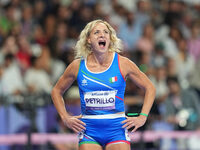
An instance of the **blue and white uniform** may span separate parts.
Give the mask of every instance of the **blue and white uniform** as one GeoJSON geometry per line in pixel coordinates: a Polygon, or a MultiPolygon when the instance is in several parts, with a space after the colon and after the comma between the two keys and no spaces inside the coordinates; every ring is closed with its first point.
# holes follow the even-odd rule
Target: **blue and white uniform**
{"type": "Polygon", "coordinates": [[[112,143],[127,142],[128,144],[130,140],[127,134],[126,129],[122,128],[123,124],[120,123],[126,119],[125,114],[119,112],[124,112],[124,95],[126,83],[124,78],[120,71],[119,62],[119,56],[117,53],[113,53],[113,59],[111,65],[105,71],[101,72],[92,72],[87,68],[86,63],[86,59],[82,59],[80,63],[79,72],[77,78],[77,83],[78,81],[81,103],[81,108],[82,116],[81,120],[86,123],[86,130],[79,135],[79,145],[86,143],[90,143],[99,144],[102,146],[112,143]]]}

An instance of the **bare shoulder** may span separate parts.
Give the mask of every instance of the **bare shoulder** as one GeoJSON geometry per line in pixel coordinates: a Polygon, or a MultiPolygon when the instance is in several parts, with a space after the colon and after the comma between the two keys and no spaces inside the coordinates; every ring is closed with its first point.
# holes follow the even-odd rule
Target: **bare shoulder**
{"type": "Polygon", "coordinates": [[[72,66],[73,64],[73,67],[79,68],[80,63],[81,59],[76,59],[72,61],[71,64],[72,66]]]}
{"type": "Polygon", "coordinates": [[[126,77],[131,73],[138,73],[136,72],[140,71],[136,64],[128,58],[123,56],[119,55],[119,63],[121,71],[124,76],[125,77],[126,77]]]}
{"type": "Polygon", "coordinates": [[[70,75],[76,77],[78,73],[79,69],[79,67],[81,59],[76,59],[72,61],[67,67],[64,73],[64,75],[70,75]]]}

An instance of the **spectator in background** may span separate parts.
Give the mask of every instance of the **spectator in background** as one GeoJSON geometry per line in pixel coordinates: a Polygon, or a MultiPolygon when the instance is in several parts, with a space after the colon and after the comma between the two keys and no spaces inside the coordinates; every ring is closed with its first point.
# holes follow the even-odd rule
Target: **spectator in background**
{"type": "Polygon", "coordinates": [[[19,64],[20,68],[23,74],[30,66],[30,58],[32,54],[32,53],[31,49],[30,44],[26,36],[20,35],[17,39],[18,46],[18,50],[16,54],[16,57],[19,64]]]}
{"type": "Polygon", "coordinates": [[[168,88],[166,82],[166,70],[164,66],[159,66],[161,67],[156,67],[155,70],[156,70],[155,72],[155,76],[152,76],[151,79],[152,83],[153,83],[157,90],[156,91],[156,97],[155,102],[158,104],[164,102],[164,99],[165,101],[167,94],[168,96],[168,88]]]}
{"type": "Polygon", "coordinates": [[[103,8],[107,11],[104,11],[106,14],[109,22],[113,25],[114,29],[116,29],[116,31],[119,31],[120,25],[123,23],[121,22],[126,22],[126,16],[127,10],[115,0],[112,0],[111,3],[111,5],[109,5],[108,1],[104,1],[103,8]]]}
{"type": "Polygon", "coordinates": [[[122,40],[123,40],[125,47],[126,50],[130,51],[135,49],[136,48],[136,44],[140,38],[141,37],[142,29],[143,29],[141,25],[141,24],[138,23],[135,19],[135,17],[133,13],[131,12],[127,12],[126,17],[126,22],[121,23],[119,29],[119,35],[122,40]]]}
{"type": "Polygon", "coordinates": [[[34,16],[35,20],[35,23],[38,24],[42,24],[42,22],[45,16],[45,2],[42,0],[37,0],[34,2],[33,11],[34,16]]]}
{"type": "Polygon", "coordinates": [[[138,49],[145,52],[152,53],[154,49],[154,28],[152,24],[151,23],[147,23],[144,27],[142,37],[138,40],[137,45],[136,43],[137,49],[138,49]]]}
{"type": "Polygon", "coordinates": [[[149,22],[151,18],[150,16],[151,14],[151,2],[148,0],[138,0],[137,3],[137,11],[134,12],[136,13],[135,16],[137,21],[143,26],[149,22]]]}
{"type": "Polygon", "coordinates": [[[141,50],[137,50],[136,53],[137,57],[136,55],[137,60],[137,64],[140,70],[148,76],[151,77],[149,76],[153,75],[154,70],[153,66],[151,62],[152,61],[152,57],[151,53],[142,51],[141,50]]]}
{"type": "Polygon", "coordinates": [[[39,94],[44,92],[49,94],[51,92],[52,86],[51,81],[49,76],[41,66],[41,61],[39,61],[40,58],[33,56],[31,58],[31,66],[27,71],[24,77],[26,86],[27,86],[28,92],[32,94],[39,94]]]}
{"type": "Polygon", "coordinates": [[[3,13],[0,14],[0,34],[2,39],[6,39],[6,38],[9,34],[13,27],[16,23],[16,22],[14,14],[15,10],[13,6],[11,4],[7,4],[4,6],[3,13]]]}
{"type": "Polygon", "coordinates": [[[57,58],[62,58],[62,57],[66,50],[67,51],[68,51],[70,46],[69,33],[69,29],[68,24],[65,23],[65,22],[61,22],[57,24],[56,33],[53,40],[52,41],[50,45],[52,46],[51,51],[51,53],[52,57],[57,58]]]}
{"type": "Polygon", "coordinates": [[[0,64],[3,64],[4,62],[5,55],[9,53],[15,56],[18,51],[18,46],[16,40],[17,39],[13,36],[8,36],[3,45],[2,44],[2,48],[0,48],[0,64]]]}
{"type": "Polygon", "coordinates": [[[153,53],[152,54],[152,59],[153,57],[152,62],[153,66],[156,67],[165,66],[166,64],[167,59],[164,53],[164,47],[162,43],[159,43],[155,45],[155,49],[153,53]]]}
{"type": "Polygon", "coordinates": [[[194,21],[191,28],[191,37],[188,41],[188,50],[191,56],[194,58],[195,62],[197,62],[200,58],[200,23],[196,21],[194,21]]]}
{"type": "Polygon", "coordinates": [[[3,88],[5,92],[4,94],[7,95],[19,95],[25,92],[24,84],[20,70],[18,65],[15,60],[15,58],[13,54],[8,53],[8,54],[5,55],[3,67],[4,67],[3,75],[2,76],[2,80],[3,88]]]}
{"type": "MultiPolygon", "coordinates": [[[[188,79],[191,87],[196,91],[197,91],[197,92],[200,98],[200,82],[197,81],[200,81],[200,58],[195,64],[193,68],[192,69],[191,75],[190,75],[188,79]]],[[[199,101],[200,103],[200,99],[199,97],[199,101]]]]}
{"type": "Polygon", "coordinates": [[[194,66],[194,60],[188,52],[187,45],[187,41],[185,39],[181,39],[177,41],[178,53],[174,57],[176,64],[176,68],[178,75],[178,79],[179,77],[180,84],[182,88],[188,88],[189,86],[189,84],[188,79],[191,74],[193,66],[194,66]]]}
{"type": "MultiPolygon", "coordinates": [[[[168,77],[167,79],[167,83],[169,87],[169,95],[168,95],[166,100],[165,101],[165,111],[164,115],[167,121],[174,126],[174,130],[196,130],[200,129],[200,118],[197,116],[200,116],[200,111],[199,109],[200,103],[199,103],[197,94],[194,91],[190,90],[182,90],[177,77],[168,77]]],[[[187,140],[182,139],[178,139],[177,143],[178,145],[177,149],[189,149],[191,145],[187,145],[187,140]]]]}
{"type": "Polygon", "coordinates": [[[26,3],[23,3],[22,10],[21,18],[22,34],[27,37],[29,37],[27,38],[31,37],[34,25],[35,25],[35,20],[33,12],[33,7],[28,2],[24,2],[26,3]]]}
{"type": "Polygon", "coordinates": [[[169,30],[169,33],[167,37],[161,40],[161,41],[163,44],[165,48],[165,55],[169,57],[173,57],[177,55],[178,51],[177,43],[182,37],[181,31],[179,29],[176,25],[172,26],[171,26],[169,30]]]}
{"type": "Polygon", "coordinates": [[[176,62],[174,58],[170,57],[167,57],[166,64],[166,70],[167,76],[177,76],[178,74],[176,66],[176,62]]]}
{"type": "Polygon", "coordinates": [[[3,68],[3,67],[0,63],[0,97],[4,95],[4,88],[2,82],[3,68]]]}
{"type": "Polygon", "coordinates": [[[43,27],[45,35],[47,39],[47,43],[51,41],[51,40],[54,36],[56,30],[56,26],[57,22],[56,23],[57,19],[56,21],[56,16],[52,14],[48,14],[45,19],[44,22],[43,27]]]}
{"type": "Polygon", "coordinates": [[[165,19],[164,21],[166,25],[171,26],[178,23],[181,19],[183,12],[183,2],[179,1],[169,1],[168,4],[167,10],[165,15],[165,19]]]}
{"type": "Polygon", "coordinates": [[[31,40],[35,43],[42,45],[46,45],[48,41],[48,39],[44,31],[44,30],[41,25],[37,25],[35,26],[34,26],[32,38],[34,38],[31,40]]]}
{"type": "Polygon", "coordinates": [[[15,55],[18,51],[18,46],[16,38],[13,36],[8,36],[3,45],[1,49],[0,54],[4,56],[1,57],[3,57],[8,53],[15,55]]]}

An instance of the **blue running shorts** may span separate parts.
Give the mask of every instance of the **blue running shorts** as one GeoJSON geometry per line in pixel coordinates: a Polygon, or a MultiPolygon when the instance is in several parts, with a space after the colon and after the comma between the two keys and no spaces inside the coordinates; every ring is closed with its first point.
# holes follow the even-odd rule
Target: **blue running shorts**
{"type": "Polygon", "coordinates": [[[104,147],[105,146],[109,144],[123,143],[127,143],[130,144],[130,138],[129,138],[127,129],[121,127],[124,125],[121,122],[126,119],[124,114],[118,114],[123,117],[112,117],[116,114],[112,114],[110,115],[87,115],[82,117],[81,120],[82,121],[86,124],[86,130],[80,133],[79,134],[79,146],[83,144],[98,144],[104,147]],[[111,118],[108,117],[110,117],[111,115],[111,118]],[[92,119],[95,118],[97,119],[92,119]]]}

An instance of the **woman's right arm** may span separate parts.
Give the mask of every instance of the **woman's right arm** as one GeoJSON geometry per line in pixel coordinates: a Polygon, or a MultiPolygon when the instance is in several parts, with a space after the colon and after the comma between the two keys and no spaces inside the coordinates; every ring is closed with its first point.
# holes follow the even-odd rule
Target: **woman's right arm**
{"type": "Polygon", "coordinates": [[[76,132],[81,132],[79,131],[85,130],[85,126],[84,128],[85,123],[84,123],[78,119],[80,117],[74,116],[70,116],[67,112],[65,106],[65,104],[63,98],[63,94],[72,84],[75,80],[77,76],[79,68],[80,60],[74,60],[66,69],[65,71],[56,84],[53,88],[51,95],[52,97],[53,102],[61,118],[65,124],[66,125],[70,128],[76,132]]]}

